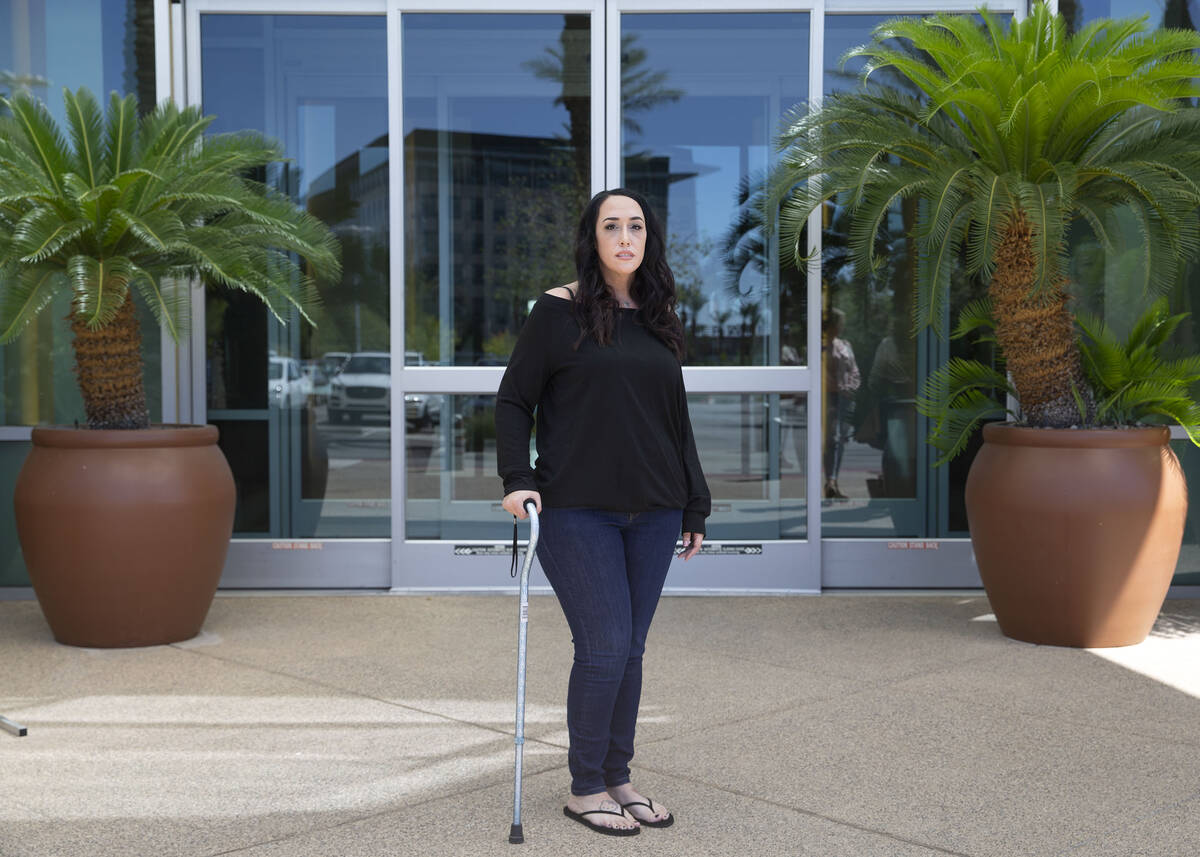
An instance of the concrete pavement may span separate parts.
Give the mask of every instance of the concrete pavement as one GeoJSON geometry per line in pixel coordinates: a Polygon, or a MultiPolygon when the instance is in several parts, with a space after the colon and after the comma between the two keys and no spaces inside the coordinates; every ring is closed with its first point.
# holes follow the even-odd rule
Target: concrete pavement
{"type": "Polygon", "coordinates": [[[552,597],[534,597],[531,607],[524,819],[527,844],[510,847],[516,598],[490,596],[221,596],[198,639],[174,646],[118,651],[75,649],[54,643],[34,602],[0,602],[0,713],[29,727],[23,739],[0,732],[0,857],[282,857],[382,855],[810,855],[814,857],[1048,857],[1181,857],[1200,849],[1200,600],[1168,601],[1151,640],[1130,649],[1084,651],[1030,646],[1000,636],[983,595],[665,598],[651,631],[634,784],[676,812],[677,825],[624,840],[594,835],[560,814],[567,787],[564,695],[571,658],[569,632],[552,597]]]}

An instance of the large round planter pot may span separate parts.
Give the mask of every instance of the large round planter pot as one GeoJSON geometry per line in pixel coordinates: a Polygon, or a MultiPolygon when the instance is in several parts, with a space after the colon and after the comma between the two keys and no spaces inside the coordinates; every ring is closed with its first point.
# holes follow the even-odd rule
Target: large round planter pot
{"type": "Polygon", "coordinates": [[[60,427],[34,428],[33,447],[18,477],[15,494],[15,513],[19,538],[32,585],[55,638],[65,644],[93,647],[124,647],[158,645],[186,640],[198,634],[216,593],[231,535],[236,494],[231,471],[217,444],[218,432],[214,426],[158,426],[145,430],[94,430],[60,427]]]}
{"type": "Polygon", "coordinates": [[[1137,644],[1146,638],[1159,612],[1177,564],[1187,507],[1186,483],[1165,427],[1100,430],[1038,429],[991,423],[983,429],[984,444],[972,464],[966,486],[966,505],[972,542],[981,578],[1001,631],[1009,637],[1034,643],[1082,647],[1110,647],[1137,644]]]}

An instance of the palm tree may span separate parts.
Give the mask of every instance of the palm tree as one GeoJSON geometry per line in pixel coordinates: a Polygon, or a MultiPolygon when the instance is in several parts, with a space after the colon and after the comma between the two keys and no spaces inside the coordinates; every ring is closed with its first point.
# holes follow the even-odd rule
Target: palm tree
{"type": "Polygon", "coordinates": [[[717,362],[722,362],[724,355],[724,339],[726,326],[733,314],[731,309],[725,308],[713,311],[713,317],[717,330],[718,343],[717,344],[717,362]]]}
{"type": "MultiPolygon", "coordinates": [[[[888,212],[898,200],[919,201],[913,235],[917,250],[915,326],[935,324],[940,318],[955,270],[981,274],[987,282],[996,336],[1027,424],[1063,428],[1080,422],[1080,409],[1095,413],[1079,353],[1066,285],[1066,236],[1071,221],[1085,220],[1105,247],[1111,247],[1112,213],[1127,206],[1138,224],[1147,255],[1141,286],[1151,290],[1172,285],[1183,261],[1200,246],[1196,207],[1200,202],[1200,112],[1183,99],[1198,96],[1200,34],[1166,29],[1146,34],[1145,19],[1094,22],[1068,37],[1063,20],[1038,3],[1028,18],[1004,28],[996,16],[981,9],[981,23],[969,16],[947,14],[889,21],[874,30],[872,42],[847,54],[867,59],[859,90],[830,95],[817,110],[794,112],[782,139],[787,148],[776,193],[786,197],[780,222],[798,259],[804,251],[796,242],[810,212],[840,194],[853,212],[849,249],[864,271],[881,266],[875,243],[888,212]],[[880,69],[888,69],[920,95],[874,81],[880,69]]],[[[994,386],[994,373],[969,380],[978,387],[994,386]]],[[[975,421],[990,411],[981,403],[975,421]]]]}
{"type": "Polygon", "coordinates": [[[70,143],[42,103],[24,94],[0,101],[8,114],[0,119],[0,343],[12,340],[62,290],[70,294],[77,376],[90,428],[141,428],[149,425],[135,298],[145,303],[171,337],[178,339],[187,322],[188,290],[174,285],[195,278],[206,284],[248,291],[260,298],[282,322],[294,308],[307,322],[316,299],[314,277],[336,281],[340,273],[336,240],[326,227],[286,198],[244,178],[247,172],[283,158],[278,146],[250,133],[202,136],[213,118],[166,102],[139,120],[135,97],[112,95],[106,116],[88,90],[64,93],[70,143]],[[307,270],[300,267],[296,255],[307,261],[307,270]]]}

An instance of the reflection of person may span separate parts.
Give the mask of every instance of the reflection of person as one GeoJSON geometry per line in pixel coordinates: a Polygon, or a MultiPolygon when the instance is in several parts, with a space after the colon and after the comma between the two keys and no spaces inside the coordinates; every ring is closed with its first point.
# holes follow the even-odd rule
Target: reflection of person
{"type": "Polygon", "coordinates": [[[824,441],[823,462],[825,476],[824,497],[846,499],[838,485],[838,478],[846,444],[851,432],[855,394],[862,382],[851,344],[841,337],[845,323],[845,313],[835,308],[830,310],[823,327],[823,354],[825,362],[826,404],[826,429],[824,441]]]}
{"type": "Polygon", "coordinates": [[[711,501],[691,430],[681,369],[683,330],[675,310],[675,282],[664,256],[663,230],[641,196],[626,189],[599,193],[583,211],[576,242],[577,283],[549,290],[538,299],[520,335],[499,388],[495,414],[499,473],[504,481],[504,509],[523,519],[526,499],[536,501],[541,525],[537,554],[571,628],[575,650],[567,697],[571,791],[564,813],[591,828],[610,835],[633,835],[641,825],[665,827],[675,820],[668,810],[634,790],[630,777],[645,641],[677,539],[682,531],[685,561],[700,549],[711,501]],[[536,412],[537,462],[530,468],[528,446],[536,412]]]}
{"type": "Polygon", "coordinates": [[[881,497],[915,497],[915,437],[916,423],[914,374],[911,370],[912,356],[901,354],[900,343],[907,343],[908,339],[900,329],[903,322],[897,321],[892,332],[880,342],[873,359],[868,383],[872,400],[877,403],[879,426],[882,436],[878,445],[883,450],[882,461],[883,480],[881,497]]]}
{"type": "MultiPolygon", "coordinates": [[[[790,433],[792,447],[796,458],[795,467],[802,471],[805,465],[804,407],[805,403],[803,394],[782,394],[781,398],[784,414],[781,429],[781,465],[791,466],[786,457],[787,438],[790,433]]],[[[780,360],[781,365],[790,366],[801,366],[802,362],[798,350],[790,344],[786,344],[781,347],[780,360]]]]}

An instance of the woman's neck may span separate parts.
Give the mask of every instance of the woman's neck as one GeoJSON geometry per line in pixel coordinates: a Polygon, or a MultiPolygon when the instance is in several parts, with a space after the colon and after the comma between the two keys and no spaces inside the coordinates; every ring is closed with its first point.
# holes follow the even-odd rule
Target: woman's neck
{"type": "Polygon", "coordinates": [[[635,308],[637,305],[630,293],[628,286],[623,290],[609,285],[610,291],[622,308],[635,308]]]}
{"type": "Polygon", "coordinates": [[[617,300],[620,305],[624,307],[631,307],[636,305],[631,294],[631,290],[633,278],[629,277],[619,277],[610,279],[606,278],[606,284],[610,291],[617,300]]]}

